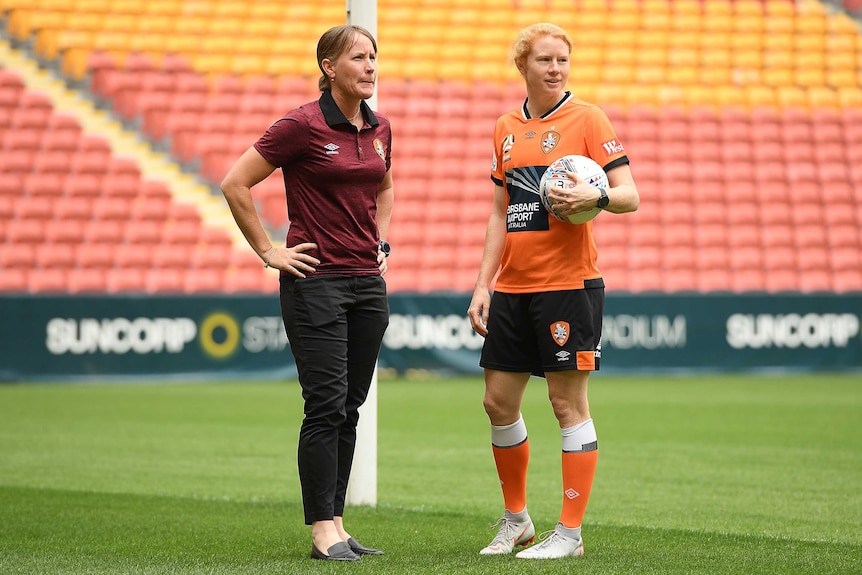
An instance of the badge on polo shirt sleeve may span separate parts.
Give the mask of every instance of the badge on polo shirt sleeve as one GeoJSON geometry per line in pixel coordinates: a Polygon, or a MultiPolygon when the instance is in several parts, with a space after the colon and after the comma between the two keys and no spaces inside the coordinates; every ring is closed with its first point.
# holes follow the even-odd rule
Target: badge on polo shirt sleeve
{"type": "Polygon", "coordinates": [[[374,139],[373,144],[375,150],[378,155],[385,161],[385,151],[384,147],[382,143],[379,139],[374,139]]]}

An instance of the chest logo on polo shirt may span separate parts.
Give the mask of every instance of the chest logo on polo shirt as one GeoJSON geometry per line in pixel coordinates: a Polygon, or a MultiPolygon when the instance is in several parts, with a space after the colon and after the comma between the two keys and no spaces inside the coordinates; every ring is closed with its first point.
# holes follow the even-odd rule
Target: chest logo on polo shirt
{"type": "Polygon", "coordinates": [[[377,154],[385,161],[385,151],[384,147],[382,143],[379,139],[374,139],[373,146],[377,154]]]}
{"type": "Polygon", "coordinates": [[[551,324],[550,328],[553,338],[558,345],[562,347],[568,340],[570,332],[570,323],[563,321],[556,321],[551,324]]]}
{"type": "Polygon", "coordinates": [[[542,135],[541,148],[543,153],[547,154],[554,150],[560,142],[561,136],[559,132],[558,132],[553,128],[542,135]]]}
{"type": "Polygon", "coordinates": [[[324,146],[323,146],[326,151],[325,153],[328,155],[338,155],[339,146],[333,143],[330,143],[324,146]]]}

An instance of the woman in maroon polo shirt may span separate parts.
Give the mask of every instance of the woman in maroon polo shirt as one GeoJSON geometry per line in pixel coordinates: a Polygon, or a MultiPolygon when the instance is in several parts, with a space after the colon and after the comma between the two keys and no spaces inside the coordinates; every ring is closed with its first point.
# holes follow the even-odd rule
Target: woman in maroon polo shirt
{"type": "Polygon", "coordinates": [[[241,231],[267,267],[280,269],[280,300],[284,324],[297,366],[306,414],[299,435],[298,462],[306,524],[312,525],[312,558],[328,560],[357,560],[364,554],[383,553],[363,546],[344,529],[343,518],[346,491],[355,447],[358,410],[366,399],[389,314],[385,282],[389,246],[386,242],[394,196],[390,167],[391,131],[388,119],[373,112],[364,101],[373,95],[377,74],[377,43],[368,31],[358,26],[337,26],[322,34],[317,49],[322,97],[293,110],[272,125],[261,138],[236,161],[220,186],[241,231]],[[250,189],[278,168],[283,172],[290,223],[285,246],[273,246],[256,211],[250,189]]]}

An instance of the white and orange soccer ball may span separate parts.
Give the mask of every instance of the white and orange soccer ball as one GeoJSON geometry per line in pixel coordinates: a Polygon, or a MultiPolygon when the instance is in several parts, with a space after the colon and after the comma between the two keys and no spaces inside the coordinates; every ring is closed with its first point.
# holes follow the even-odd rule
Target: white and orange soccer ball
{"type": "Polygon", "coordinates": [[[575,172],[582,178],[592,185],[601,188],[609,187],[608,178],[602,167],[589,157],[578,155],[568,155],[555,160],[546,170],[541,178],[539,189],[542,203],[549,213],[559,220],[575,224],[581,224],[589,221],[596,217],[603,209],[598,207],[566,217],[559,215],[553,207],[548,195],[551,190],[572,188],[575,184],[566,174],[566,172],[575,172]]]}

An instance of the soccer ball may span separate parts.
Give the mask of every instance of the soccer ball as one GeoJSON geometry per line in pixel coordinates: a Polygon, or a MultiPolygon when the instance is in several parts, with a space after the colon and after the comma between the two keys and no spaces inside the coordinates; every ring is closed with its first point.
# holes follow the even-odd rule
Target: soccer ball
{"type": "Polygon", "coordinates": [[[579,155],[569,155],[560,158],[553,162],[546,170],[541,178],[539,187],[542,204],[556,219],[575,224],[580,224],[590,221],[603,210],[599,207],[565,217],[558,214],[552,205],[551,201],[548,197],[549,192],[554,189],[565,189],[574,187],[574,182],[567,177],[566,172],[575,172],[593,186],[605,188],[609,187],[607,176],[603,169],[595,161],[588,157],[579,155]]]}

